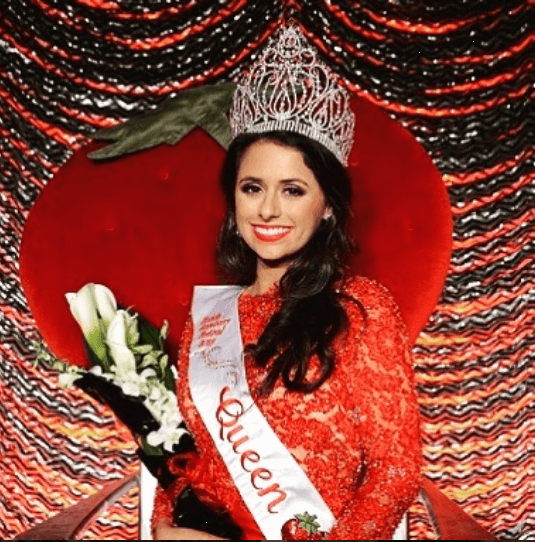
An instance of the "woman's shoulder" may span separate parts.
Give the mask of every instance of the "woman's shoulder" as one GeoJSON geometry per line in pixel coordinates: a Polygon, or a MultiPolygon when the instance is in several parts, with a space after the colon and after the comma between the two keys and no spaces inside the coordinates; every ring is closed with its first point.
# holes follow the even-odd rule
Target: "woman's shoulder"
{"type": "Polygon", "coordinates": [[[380,283],[367,277],[357,275],[353,275],[346,278],[341,285],[339,291],[362,307],[365,314],[365,318],[368,323],[375,322],[379,324],[392,325],[393,321],[404,329],[405,324],[397,304],[394,298],[388,289],[380,283]]]}
{"type": "Polygon", "coordinates": [[[353,275],[345,278],[339,288],[340,292],[359,301],[363,306],[372,308],[378,304],[398,308],[392,295],[386,287],[380,283],[367,277],[358,275],[353,275]]]}
{"type": "Polygon", "coordinates": [[[365,277],[355,276],[347,279],[340,290],[346,297],[345,307],[350,323],[350,336],[355,335],[359,337],[358,343],[367,351],[368,369],[383,371],[387,370],[398,371],[399,367],[404,367],[407,374],[412,372],[412,361],[410,343],[406,324],[392,295],[385,286],[374,280],[365,277]],[[373,364],[380,360],[381,369],[373,364]],[[356,314],[356,309],[360,309],[360,315],[356,314]]]}

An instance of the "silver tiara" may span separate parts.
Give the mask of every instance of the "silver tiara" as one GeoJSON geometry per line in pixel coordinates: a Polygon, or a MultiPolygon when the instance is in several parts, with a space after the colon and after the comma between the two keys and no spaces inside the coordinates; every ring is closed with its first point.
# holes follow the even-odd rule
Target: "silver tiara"
{"type": "Polygon", "coordinates": [[[339,84],[333,72],[317,58],[316,50],[308,44],[305,37],[297,26],[291,24],[280,29],[275,38],[271,38],[261,55],[238,83],[230,113],[230,122],[233,138],[242,133],[259,133],[278,130],[296,132],[314,139],[332,151],[342,164],[347,165],[347,159],[352,146],[355,119],[350,107],[349,93],[339,84]]]}

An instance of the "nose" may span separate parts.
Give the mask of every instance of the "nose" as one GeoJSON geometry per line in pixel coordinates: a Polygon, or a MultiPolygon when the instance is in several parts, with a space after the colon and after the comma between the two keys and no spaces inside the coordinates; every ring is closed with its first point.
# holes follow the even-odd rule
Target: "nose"
{"type": "Polygon", "coordinates": [[[260,203],[259,211],[259,215],[264,221],[268,221],[271,219],[279,217],[281,213],[281,208],[279,199],[277,193],[268,191],[264,193],[264,194],[260,203]]]}

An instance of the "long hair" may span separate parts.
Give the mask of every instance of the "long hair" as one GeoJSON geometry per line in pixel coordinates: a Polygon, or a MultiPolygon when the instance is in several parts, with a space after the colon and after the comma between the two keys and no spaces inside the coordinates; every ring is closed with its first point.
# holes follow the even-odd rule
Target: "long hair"
{"type": "Polygon", "coordinates": [[[260,391],[268,394],[280,375],[287,389],[308,392],[315,390],[332,374],[335,364],[334,354],[331,346],[334,338],[347,327],[347,316],[340,302],[341,295],[335,291],[335,284],[342,279],[353,245],[347,233],[348,223],[351,211],[351,186],[343,166],[329,150],[315,141],[294,132],[269,132],[260,134],[239,135],[230,146],[222,169],[221,183],[227,206],[227,214],[220,233],[217,256],[219,270],[223,281],[246,286],[253,283],[256,278],[257,261],[256,254],[237,233],[235,209],[235,190],[238,170],[245,151],[256,141],[265,140],[300,151],[307,166],[314,174],[332,211],[332,217],[322,220],[310,239],[294,256],[280,283],[282,302],[280,310],[272,317],[256,344],[245,347],[259,365],[266,366],[270,360],[274,360],[260,391]],[[311,381],[307,379],[310,359],[315,353],[320,361],[320,377],[311,381]]]}

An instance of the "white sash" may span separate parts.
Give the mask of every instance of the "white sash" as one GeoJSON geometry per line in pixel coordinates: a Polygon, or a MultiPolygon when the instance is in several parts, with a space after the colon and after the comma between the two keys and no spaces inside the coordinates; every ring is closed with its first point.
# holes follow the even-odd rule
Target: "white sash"
{"type": "Polygon", "coordinates": [[[281,529],[285,522],[300,514],[316,515],[320,531],[330,531],[335,521],[332,512],[296,461],[279,439],[252,399],[246,379],[243,357],[243,346],[240,332],[237,303],[242,288],[233,286],[195,287],[192,310],[194,333],[190,353],[189,376],[192,398],[243,499],[267,540],[281,540],[281,529]]]}

